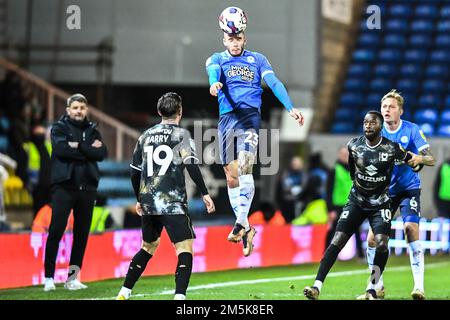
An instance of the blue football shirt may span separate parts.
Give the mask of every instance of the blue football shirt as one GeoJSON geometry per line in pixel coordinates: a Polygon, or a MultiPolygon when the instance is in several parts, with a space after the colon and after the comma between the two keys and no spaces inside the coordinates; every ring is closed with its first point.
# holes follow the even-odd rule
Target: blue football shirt
{"type": "Polygon", "coordinates": [[[220,81],[223,85],[222,89],[218,91],[219,111],[220,115],[222,115],[239,108],[255,108],[260,111],[262,100],[261,98],[263,90],[261,87],[262,78],[269,73],[274,73],[272,67],[265,56],[259,53],[246,50],[239,56],[233,56],[226,50],[219,53],[215,53],[207,59],[206,64],[207,70],[213,68],[220,69],[220,81]]]}
{"type": "MultiPolygon", "coordinates": [[[[403,120],[400,120],[400,124],[396,131],[390,131],[385,123],[382,131],[382,135],[392,141],[398,143],[406,150],[417,154],[421,151],[429,147],[429,145],[423,132],[417,125],[411,122],[403,120]]],[[[392,174],[389,190],[389,195],[394,196],[403,191],[417,189],[421,188],[421,184],[419,174],[413,171],[412,168],[404,164],[396,164],[392,174]]]]}

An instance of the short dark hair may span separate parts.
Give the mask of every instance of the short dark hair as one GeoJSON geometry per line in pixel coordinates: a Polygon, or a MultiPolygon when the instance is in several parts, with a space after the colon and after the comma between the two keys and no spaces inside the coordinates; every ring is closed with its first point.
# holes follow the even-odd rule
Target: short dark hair
{"type": "Polygon", "coordinates": [[[375,115],[380,121],[382,125],[384,122],[384,120],[383,115],[379,112],[375,110],[370,110],[372,111],[368,111],[367,114],[371,114],[375,115]]]}
{"type": "Polygon", "coordinates": [[[67,99],[67,107],[71,107],[69,106],[75,101],[83,103],[88,104],[87,98],[83,95],[79,93],[78,93],[71,96],[67,99]]]}
{"type": "Polygon", "coordinates": [[[171,118],[178,113],[182,106],[182,101],[181,96],[174,92],[168,92],[161,96],[158,101],[157,105],[157,109],[160,114],[163,118],[171,118]]]}

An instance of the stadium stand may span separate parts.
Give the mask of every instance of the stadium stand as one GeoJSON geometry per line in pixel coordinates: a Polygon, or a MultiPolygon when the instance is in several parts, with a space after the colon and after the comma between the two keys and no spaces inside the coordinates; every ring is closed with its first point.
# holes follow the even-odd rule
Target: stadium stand
{"type": "Polygon", "coordinates": [[[383,15],[381,30],[368,30],[366,23],[366,15],[362,16],[358,38],[347,73],[339,103],[336,109],[334,122],[330,129],[331,133],[350,133],[359,132],[359,128],[349,124],[350,120],[359,116],[359,121],[368,109],[378,109],[381,97],[393,87],[404,94],[406,111],[403,118],[407,120],[416,121],[428,136],[449,136],[450,112],[450,74],[448,65],[450,61],[450,1],[434,0],[425,2],[413,1],[392,1],[377,0],[366,3],[379,6],[383,15]]]}
{"type": "Polygon", "coordinates": [[[99,182],[98,193],[106,197],[108,206],[126,206],[135,204],[136,200],[129,177],[129,164],[126,162],[121,162],[110,160],[106,160],[99,163],[99,166],[101,174],[101,178],[99,182]]]}

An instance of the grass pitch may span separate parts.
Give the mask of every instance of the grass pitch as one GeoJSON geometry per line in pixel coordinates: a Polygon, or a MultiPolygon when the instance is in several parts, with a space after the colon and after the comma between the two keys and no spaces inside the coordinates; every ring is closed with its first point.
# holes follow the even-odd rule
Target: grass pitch
{"type": "MultiPolygon", "coordinates": [[[[264,268],[256,268],[193,274],[187,294],[189,300],[305,300],[302,292],[304,287],[313,283],[319,264],[304,264],[292,266],[264,268]]],[[[0,290],[0,300],[8,300],[12,299],[23,300],[61,300],[84,299],[105,300],[114,299],[123,283],[123,279],[116,279],[88,283],[89,289],[71,292],[64,289],[62,284],[57,284],[57,291],[43,292],[42,286],[38,286],[4,290],[0,290]]],[[[368,278],[368,270],[364,263],[353,260],[345,262],[337,262],[331,270],[322,289],[320,300],[353,300],[364,292],[368,278]]],[[[413,281],[408,256],[390,256],[384,276],[386,291],[386,299],[399,300],[410,300],[410,293],[413,288],[413,281]]],[[[425,256],[425,284],[426,296],[428,300],[441,300],[450,299],[450,256],[425,256]]],[[[157,300],[173,300],[174,275],[145,277],[140,279],[133,290],[132,299],[157,300]]],[[[152,267],[151,260],[147,268],[152,267]]]]}

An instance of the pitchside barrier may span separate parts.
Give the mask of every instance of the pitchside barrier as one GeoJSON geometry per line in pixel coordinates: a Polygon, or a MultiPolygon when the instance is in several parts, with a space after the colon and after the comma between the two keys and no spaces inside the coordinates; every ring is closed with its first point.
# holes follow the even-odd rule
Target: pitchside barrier
{"type": "MultiPolygon", "coordinates": [[[[438,218],[431,219],[421,218],[420,221],[420,234],[419,236],[422,241],[422,246],[426,253],[433,255],[441,252],[448,253],[450,248],[450,242],[449,238],[450,232],[450,219],[438,218]]],[[[400,255],[408,251],[408,245],[405,239],[402,217],[398,217],[392,221],[392,225],[391,238],[389,242],[389,246],[391,249],[391,254],[400,255]]],[[[369,227],[368,221],[362,225],[362,231],[367,231],[369,227]]],[[[366,241],[362,246],[366,247],[366,241]]]]}
{"type": "MultiPolygon", "coordinates": [[[[326,225],[315,226],[255,226],[257,233],[254,239],[254,251],[250,257],[244,257],[242,253],[242,245],[230,243],[226,239],[231,226],[194,227],[197,238],[194,242],[194,254],[193,272],[217,271],[230,269],[297,264],[320,261],[325,248],[326,225]]],[[[20,234],[6,234],[0,234],[0,288],[9,288],[42,284],[44,279],[44,257],[47,234],[34,233],[20,234]]],[[[81,281],[93,281],[121,277],[125,276],[131,259],[141,246],[141,230],[121,230],[90,235],[80,277],[81,281]]],[[[164,230],[161,239],[161,243],[143,275],[158,275],[173,274],[177,264],[174,248],[164,230]]],[[[62,282],[66,280],[73,237],[71,233],[66,233],[60,243],[55,274],[55,282],[62,282]]]]}
{"type": "MultiPolygon", "coordinates": [[[[195,232],[197,237],[194,243],[194,255],[193,272],[216,271],[243,268],[277,266],[319,262],[325,249],[325,239],[328,225],[300,226],[259,226],[254,240],[254,251],[250,257],[242,256],[242,245],[230,243],[226,239],[231,227],[223,226],[195,227],[195,232]]],[[[44,256],[47,233],[24,233],[18,234],[2,233],[0,237],[0,288],[10,288],[42,284],[44,279],[44,256]]],[[[85,282],[107,279],[125,277],[131,259],[141,246],[141,230],[119,230],[96,234],[91,234],[86,251],[83,268],[80,274],[80,280],[85,282]]],[[[450,219],[434,219],[430,221],[422,219],[420,225],[420,235],[426,252],[433,254],[441,251],[449,252],[450,219]]],[[[143,275],[162,275],[173,274],[177,261],[174,249],[165,231],[161,238],[161,243],[143,275]]],[[[63,283],[66,279],[73,237],[71,233],[66,233],[60,243],[54,281],[63,283]]],[[[407,246],[403,238],[402,221],[398,219],[393,222],[392,238],[390,242],[391,254],[403,254],[407,246]]],[[[339,256],[339,260],[347,260],[355,257],[355,242],[353,236],[339,256]]],[[[369,224],[363,224],[361,233],[365,236],[369,224]]]]}

